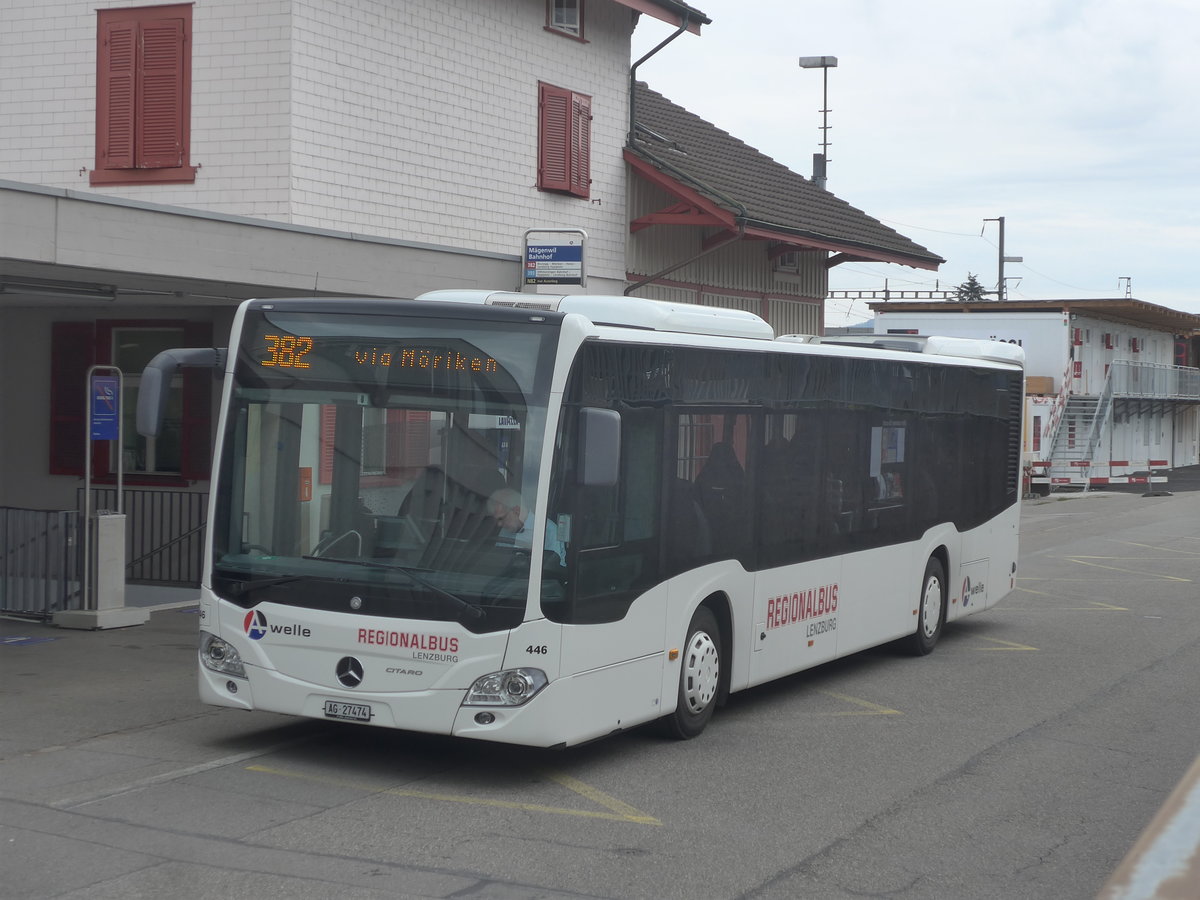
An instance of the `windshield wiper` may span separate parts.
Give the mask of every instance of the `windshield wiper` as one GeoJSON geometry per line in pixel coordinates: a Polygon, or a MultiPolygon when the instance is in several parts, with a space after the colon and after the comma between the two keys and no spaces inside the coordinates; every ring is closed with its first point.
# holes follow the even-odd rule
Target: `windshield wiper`
{"type": "Polygon", "coordinates": [[[405,575],[414,583],[426,588],[437,596],[451,601],[470,618],[479,619],[486,615],[486,611],[481,607],[437,586],[418,574],[416,567],[358,559],[305,555],[302,559],[309,560],[329,561],[371,568],[399,572],[405,575]]]}

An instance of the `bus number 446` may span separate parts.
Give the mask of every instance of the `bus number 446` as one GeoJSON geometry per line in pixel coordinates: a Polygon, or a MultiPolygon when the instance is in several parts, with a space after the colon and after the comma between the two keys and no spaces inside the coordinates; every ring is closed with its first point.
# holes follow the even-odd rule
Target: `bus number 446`
{"type": "Polygon", "coordinates": [[[539,646],[529,645],[526,649],[526,654],[548,654],[548,645],[537,645],[539,646]]]}

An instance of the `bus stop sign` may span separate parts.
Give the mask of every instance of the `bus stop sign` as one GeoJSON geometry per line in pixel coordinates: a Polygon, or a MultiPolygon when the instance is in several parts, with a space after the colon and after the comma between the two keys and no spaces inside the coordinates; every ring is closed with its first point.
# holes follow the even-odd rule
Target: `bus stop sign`
{"type": "Polygon", "coordinates": [[[114,375],[93,375],[91,379],[91,424],[90,435],[92,440],[117,440],[119,436],[119,377],[114,375]]]}
{"type": "Polygon", "coordinates": [[[522,287],[534,285],[586,285],[586,272],[584,248],[586,233],[580,229],[531,229],[525,233],[522,287]]]}

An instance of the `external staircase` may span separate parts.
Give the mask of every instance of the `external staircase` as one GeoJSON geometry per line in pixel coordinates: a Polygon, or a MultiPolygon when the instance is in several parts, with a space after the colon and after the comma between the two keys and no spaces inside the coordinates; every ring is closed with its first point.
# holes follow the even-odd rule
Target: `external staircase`
{"type": "Polygon", "coordinates": [[[1049,483],[1050,488],[1073,486],[1089,487],[1114,483],[1141,483],[1166,482],[1167,459],[1112,460],[1110,450],[1115,399],[1125,403],[1184,405],[1200,405],[1200,371],[1195,368],[1116,361],[1109,366],[1101,393],[1097,395],[1070,394],[1071,372],[1066,373],[1053,416],[1044,436],[1042,447],[1050,449],[1031,464],[1034,483],[1049,483]]]}
{"type": "Polygon", "coordinates": [[[1071,394],[1068,399],[1052,443],[1049,456],[1050,462],[1047,473],[1052,484],[1077,483],[1081,480],[1086,484],[1089,477],[1096,446],[1099,442],[1099,434],[1105,424],[1100,419],[1101,397],[1071,394]],[[1094,433],[1097,440],[1091,440],[1094,433]]]}

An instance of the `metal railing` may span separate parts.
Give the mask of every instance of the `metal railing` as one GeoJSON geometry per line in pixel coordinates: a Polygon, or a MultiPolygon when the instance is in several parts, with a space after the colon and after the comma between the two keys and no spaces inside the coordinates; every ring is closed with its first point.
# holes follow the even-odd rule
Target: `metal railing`
{"type": "Polygon", "coordinates": [[[1060,382],[1060,388],[1052,407],[1050,416],[1044,426],[1042,438],[1042,444],[1051,449],[1055,447],[1068,402],[1071,395],[1072,367],[1069,361],[1060,382]]]}
{"type": "Polygon", "coordinates": [[[1117,397],[1190,401],[1200,402],[1200,369],[1120,360],[1112,363],[1109,370],[1109,379],[1112,383],[1112,394],[1117,397]]]}
{"type": "Polygon", "coordinates": [[[1117,365],[1110,367],[1094,410],[1088,434],[1083,443],[1084,449],[1082,459],[1093,460],[1100,446],[1101,440],[1111,422],[1114,391],[1114,375],[1117,365]]]}
{"type": "MultiPolygon", "coordinates": [[[[190,587],[199,586],[208,496],[205,492],[127,489],[123,492],[123,508],[126,518],[126,578],[128,582],[171,586],[190,587]]],[[[111,487],[93,488],[93,509],[110,509],[116,507],[116,490],[111,487]]]]}
{"type": "MultiPolygon", "coordinates": [[[[1118,400],[1139,400],[1200,403],[1200,369],[1118,359],[1109,365],[1101,391],[1095,398],[1071,394],[1061,390],[1050,422],[1044,430],[1044,442],[1048,436],[1050,451],[1048,474],[1052,477],[1070,473],[1080,477],[1089,474],[1083,470],[1096,461],[1106,436],[1111,432],[1114,406],[1118,400]],[[1086,429],[1085,434],[1076,434],[1075,446],[1069,450],[1061,446],[1069,433],[1064,433],[1063,422],[1072,415],[1069,410],[1078,404],[1072,421],[1086,429]]],[[[1070,366],[1064,382],[1064,388],[1070,385],[1070,366]]]]}
{"type": "Polygon", "coordinates": [[[0,507],[0,612],[46,619],[58,611],[79,608],[80,576],[79,513],[75,510],[40,510],[0,507]]]}

